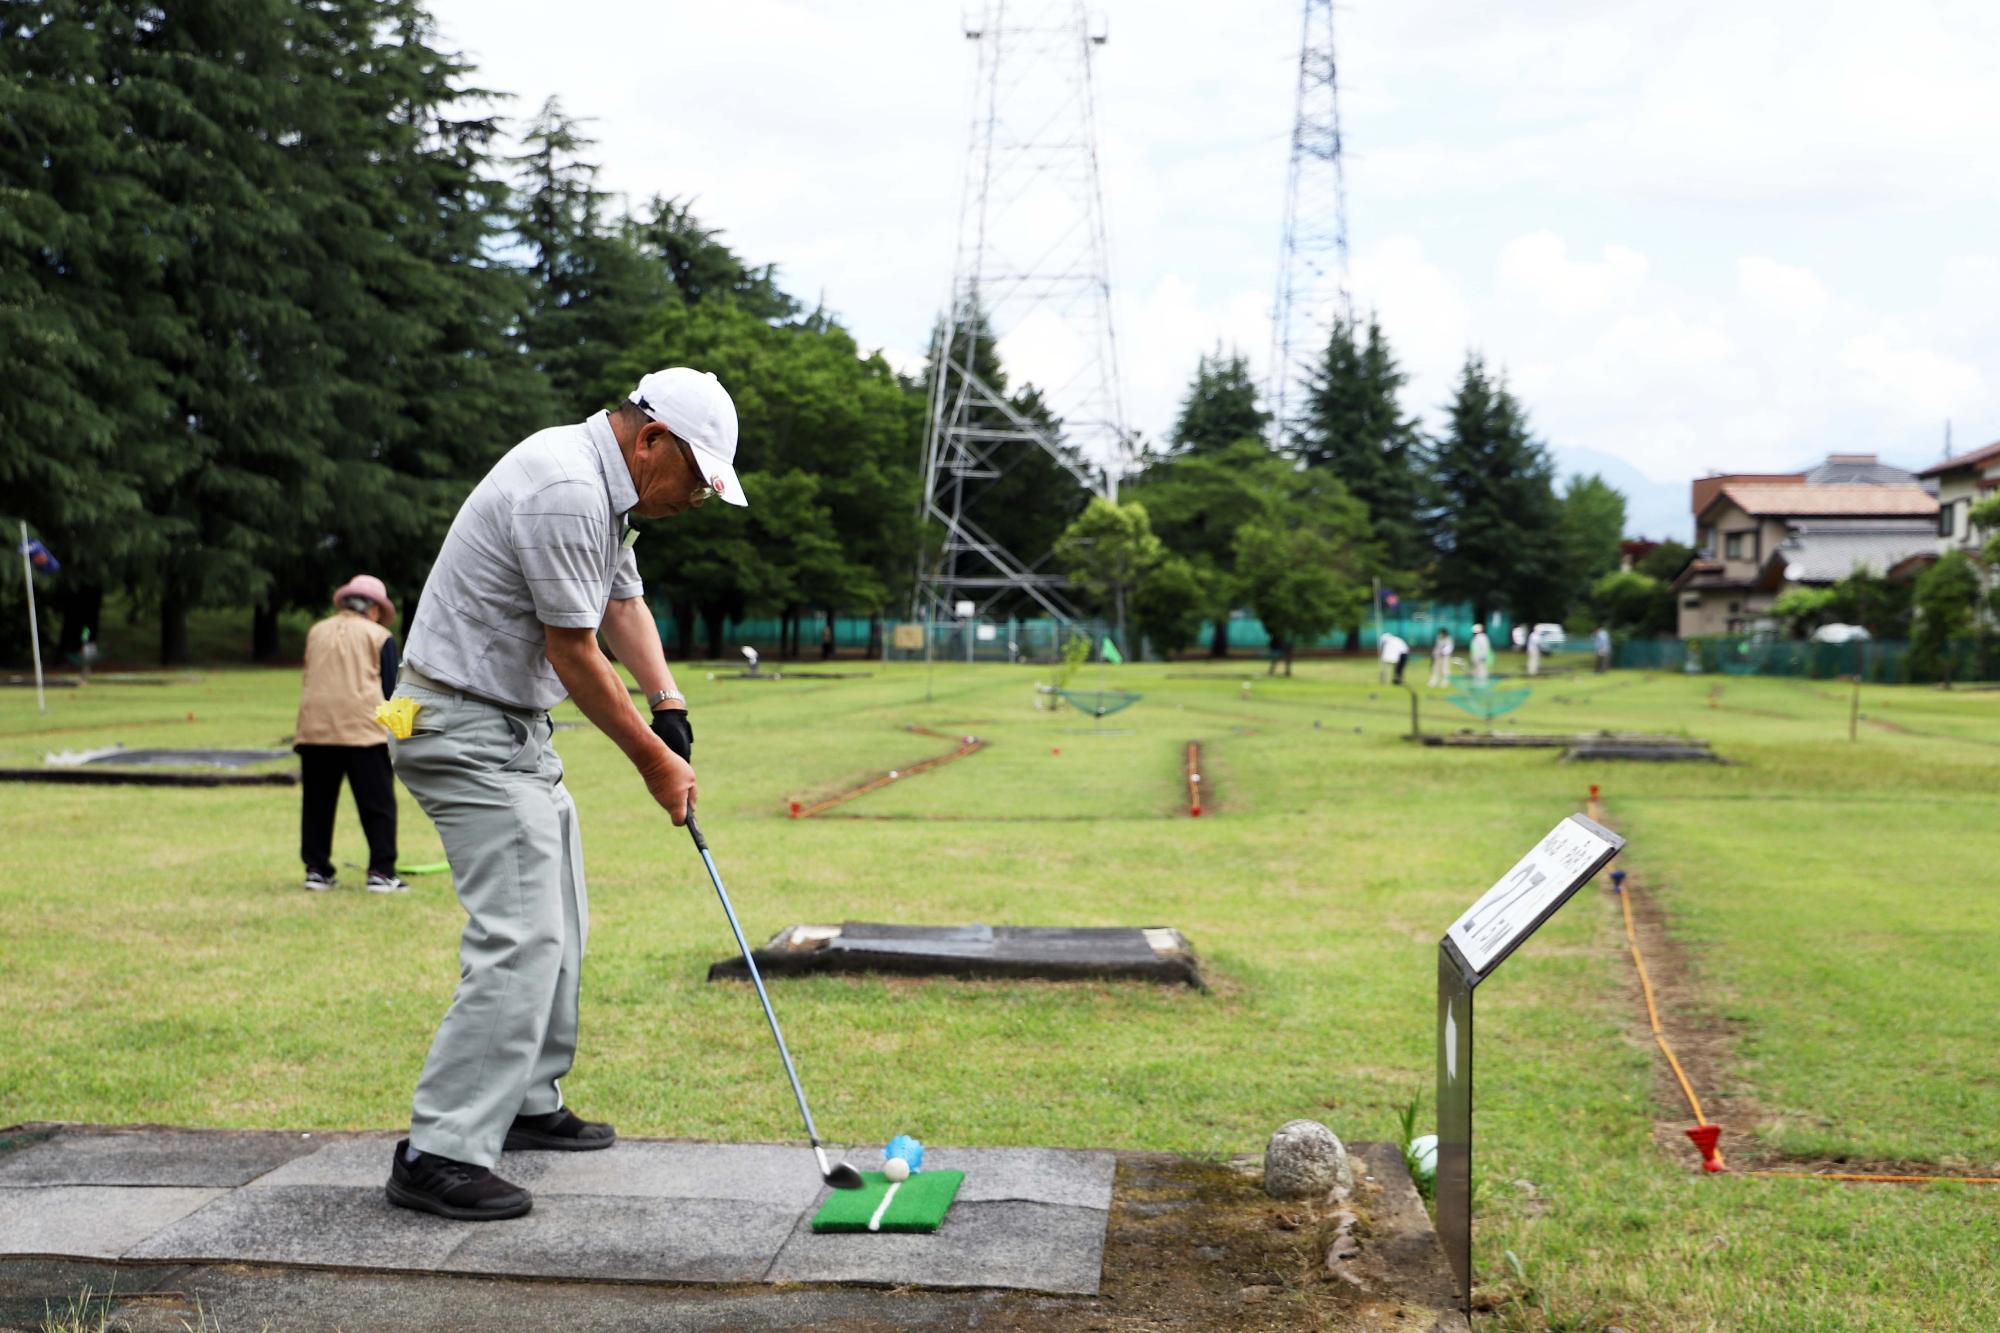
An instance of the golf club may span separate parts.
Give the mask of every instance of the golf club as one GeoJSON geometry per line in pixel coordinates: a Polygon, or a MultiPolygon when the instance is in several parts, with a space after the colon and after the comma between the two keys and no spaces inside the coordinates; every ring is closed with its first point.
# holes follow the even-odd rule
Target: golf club
{"type": "Polygon", "coordinates": [[[823,1178],[830,1187],[843,1190],[861,1188],[865,1181],[857,1170],[844,1162],[829,1167],[827,1157],[818,1135],[803,1091],[750,948],[743,935],[707,843],[690,808],[686,824],[720,900],[756,990],[783,1062],[823,1178]]]}

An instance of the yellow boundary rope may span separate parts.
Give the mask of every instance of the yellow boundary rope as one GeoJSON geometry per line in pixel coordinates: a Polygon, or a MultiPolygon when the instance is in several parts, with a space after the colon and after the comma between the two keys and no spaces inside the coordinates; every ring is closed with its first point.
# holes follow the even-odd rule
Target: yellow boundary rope
{"type": "MultiPolygon", "coordinates": [[[[1637,938],[1631,903],[1631,887],[1618,889],[1627,940],[1640,982],[1652,1031],[1684,1094],[1699,1127],[1710,1128],[1696,1094],[1662,1029],[1656,1001],[1637,938]]],[[[1822,1173],[1760,1169],[1737,1173],[1757,1177],[1872,1183],[1899,1183],[1922,1184],[1945,1182],[1968,1184],[2000,1184],[2000,1177],[1884,1174],[1866,1173],[1822,1173]]],[[[1587,811],[1592,819],[1602,822],[1598,788],[1593,785],[1587,811]]],[[[1717,1169],[1723,1169],[1721,1149],[1717,1146],[1710,1150],[1717,1169]]]]}

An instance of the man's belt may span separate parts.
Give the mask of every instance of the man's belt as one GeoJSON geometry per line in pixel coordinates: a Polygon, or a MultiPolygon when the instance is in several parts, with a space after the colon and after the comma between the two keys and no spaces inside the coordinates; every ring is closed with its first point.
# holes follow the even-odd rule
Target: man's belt
{"type": "Polygon", "coordinates": [[[539,718],[546,715],[546,710],[501,701],[432,678],[404,662],[398,678],[420,689],[480,703],[499,710],[531,718],[539,718]]]}

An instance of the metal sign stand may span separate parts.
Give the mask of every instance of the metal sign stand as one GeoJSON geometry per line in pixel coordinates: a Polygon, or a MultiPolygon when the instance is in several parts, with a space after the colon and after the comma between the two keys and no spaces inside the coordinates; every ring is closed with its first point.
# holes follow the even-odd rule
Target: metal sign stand
{"type": "Polygon", "coordinates": [[[1625,839],[1580,814],[1564,820],[1454,923],[1440,942],[1438,962],[1436,1098],[1438,1120],[1435,1186],[1436,1229],[1451,1265],[1461,1307],[1470,1310],[1472,1271],[1473,996],[1476,987],[1623,848],[1625,839]]]}

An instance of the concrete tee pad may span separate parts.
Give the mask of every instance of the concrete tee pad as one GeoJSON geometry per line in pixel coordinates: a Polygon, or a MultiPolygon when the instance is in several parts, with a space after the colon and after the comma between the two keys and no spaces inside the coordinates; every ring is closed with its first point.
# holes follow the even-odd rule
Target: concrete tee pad
{"type": "MultiPolygon", "coordinates": [[[[224,1261],[395,1272],[701,1283],[854,1282],[1091,1295],[1098,1291],[1116,1159],[1112,1153],[1032,1149],[932,1148],[924,1165],[967,1172],[959,1198],[935,1235],[813,1235],[809,1221],[826,1193],[809,1150],[799,1145],[718,1144],[626,1139],[604,1153],[518,1153],[502,1160],[499,1173],[534,1191],[536,1207],[524,1219],[482,1224],[457,1223],[393,1207],[382,1196],[396,1135],[48,1127],[0,1135],[0,1254],[185,1262],[224,1261]]],[[[873,1166],[874,1148],[846,1153],[857,1164],[873,1166]]]]}

